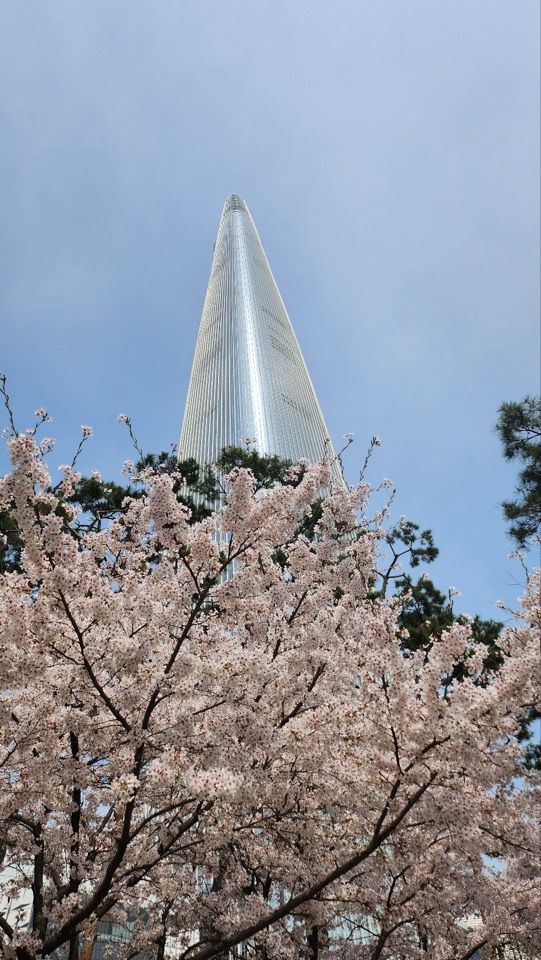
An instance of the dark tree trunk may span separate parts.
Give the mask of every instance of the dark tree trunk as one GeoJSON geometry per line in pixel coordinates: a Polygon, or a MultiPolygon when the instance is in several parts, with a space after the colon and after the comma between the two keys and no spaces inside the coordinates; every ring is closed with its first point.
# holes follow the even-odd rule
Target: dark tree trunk
{"type": "Polygon", "coordinates": [[[308,956],[309,960],[318,960],[319,954],[320,939],[318,926],[313,926],[307,938],[308,952],[308,956]]]}
{"type": "Polygon", "coordinates": [[[68,960],[79,960],[79,938],[77,932],[71,935],[69,942],[69,951],[68,960]]]}

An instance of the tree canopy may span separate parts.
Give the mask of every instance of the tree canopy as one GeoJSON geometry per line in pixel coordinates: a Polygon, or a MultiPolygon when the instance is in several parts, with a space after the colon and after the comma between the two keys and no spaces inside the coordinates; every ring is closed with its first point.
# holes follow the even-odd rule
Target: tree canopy
{"type": "MultiPolygon", "coordinates": [[[[536,938],[536,860],[531,837],[540,774],[524,766],[520,729],[525,713],[537,703],[538,579],[531,582],[515,621],[498,635],[498,663],[487,658],[487,645],[468,620],[453,618],[413,644],[401,617],[414,596],[384,591],[377,558],[386,542],[380,518],[369,516],[369,485],[334,489],[327,466],[288,469],[283,483],[267,484],[238,462],[218,478],[223,496],[209,515],[194,516],[182,498],[186,485],[176,466],[152,461],[141,467],[139,486],[104,520],[109,504],[100,504],[100,522],[92,522],[91,500],[102,492],[85,487],[73,466],[65,467],[62,482],[53,487],[36,436],[21,433],[9,439],[12,470],[0,483],[0,504],[15,524],[21,547],[16,564],[0,575],[0,640],[5,678],[0,707],[2,734],[0,821],[4,863],[0,918],[2,950],[24,960],[66,949],[74,960],[104,919],[126,925],[130,935],[114,952],[127,958],[139,951],[191,960],[222,958],[236,945],[262,960],[341,957],[467,960],[475,949],[509,941],[528,949],[536,938]],[[483,917],[476,931],[457,921],[471,914],[483,917]]],[[[394,550],[434,550],[428,533],[403,525],[386,543],[394,550]]]]}
{"type": "Polygon", "coordinates": [[[521,464],[514,499],[503,502],[504,516],[510,521],[509,534],[517,543],[519,547],[524,547],[532,537],[540,533],[541,529],[541,397],[526,396],[521,402],[503,402],[499,408],[496,430],[500,437],[504,455],[507,460],[516,460],[521,464]]]}

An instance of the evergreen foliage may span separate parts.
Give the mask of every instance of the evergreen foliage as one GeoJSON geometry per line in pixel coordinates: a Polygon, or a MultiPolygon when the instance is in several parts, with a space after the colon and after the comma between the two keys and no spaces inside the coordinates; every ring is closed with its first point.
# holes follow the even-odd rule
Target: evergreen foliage
{"type": "Polygon", "coordinates": [[[508,461],[517,460],[521,463],[514,499],[502,503],[505,518],[510,521],[509,534],[517,543],[519,547],[525,547],[530,539],[541,531],[541,397],[526,396],[521,402],[503,402],[499,408],[496,429],[502,443],[504,456],[508,461]]]}

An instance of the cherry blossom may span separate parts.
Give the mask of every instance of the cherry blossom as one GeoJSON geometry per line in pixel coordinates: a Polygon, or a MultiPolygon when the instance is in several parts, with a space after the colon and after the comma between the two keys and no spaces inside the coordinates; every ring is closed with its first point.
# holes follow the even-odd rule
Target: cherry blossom
{"type": "Polygon", "coordinates": [[[213,960],[243,942],[249,956],[278,960],[397,957],[466,960],[476,948],[508,942],[530,949],[536,936],[536,860],[533,839],[538,776],[523,765],[518,731],[525,712],[538,699],[539,574],[532,578],[516,616],[501,638],[502,666],[487,672],[467,622],[456,623],[426,650],[408,653],[397,625],[399,600],[374,597],[373,587],[380,534],[367,514],[368,486],[334,489],[328,463],[306,469],[298,484],[258,491],[250,471],[236,468],[226,479],[227,497],[213,516],[195,524],[176,497],[171,476],[145,474],[146,495],[126,501],[118,517],[98,531],[86,529],[75,508],[66,502],[80,475],[67,465],[60,485],[52,486],[42,450],[31,435],[8,438],[12,469],[0,482],[0,506],[13,512],[24,543],[21,572],[3,574],[0,586],[0,651],[3,669],[0,823],[4,865],[0,878],[0,940],[4,955],[22,960],[64,949],[73,960],[95,936],[99,920],[129,924],[129,942],[114,948],[119,958],[144,950],[182,960],[213,960]],[[322,490],[327,490],[313,537],[302,535],[302,524],[322,490]],[[456,663],[463,665],[461,682],[451,680],[456,663]]]}

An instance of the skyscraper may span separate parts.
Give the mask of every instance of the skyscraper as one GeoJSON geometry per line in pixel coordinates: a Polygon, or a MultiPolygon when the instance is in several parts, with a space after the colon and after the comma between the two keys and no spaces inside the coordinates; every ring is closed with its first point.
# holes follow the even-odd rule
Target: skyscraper
{"type": "Polygon", "coordinates": [[[259,453],[275,454],[295,462],[303,458],[315,464],[332,452],[327,429],[292,326],[272,273],[255,225],[246,204],[239,196],[232,194],[225,202],[218,230],[192,368],[179,448],[180,458],[193,457],[201,463],[213,463],[224,446],[242,444],[248,436],[259,453]]]}

